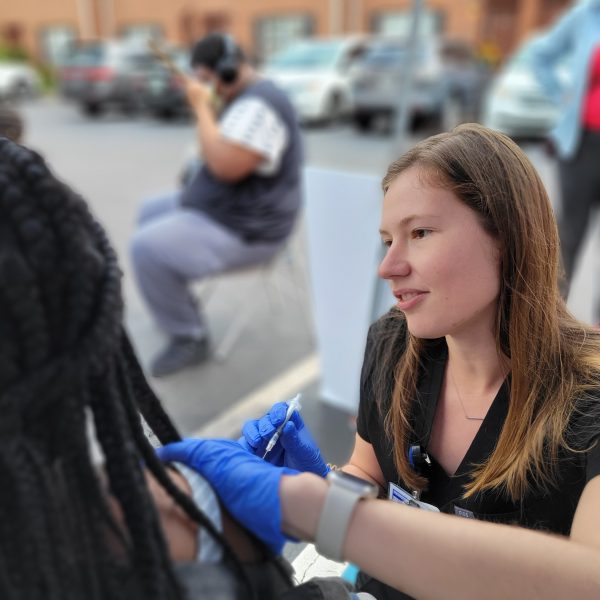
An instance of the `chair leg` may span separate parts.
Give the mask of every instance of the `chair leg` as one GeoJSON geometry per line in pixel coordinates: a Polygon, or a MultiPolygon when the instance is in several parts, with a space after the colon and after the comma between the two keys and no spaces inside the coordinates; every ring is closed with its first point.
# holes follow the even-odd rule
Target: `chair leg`
{"type": "MultiPolygon", "coordinates": [[[[308,330],[312,332],[313,327],[312,314],[309,297],[303,298],[304,294],[307,290],[308,279],[305,268],[300,257],[294,256],[295,248],[288,247],[271,262],[260,267],[260,272],[256,274],[253,282],[249,287],[247,297],[253,300],[245,302],[235,315],[221,340],[217,345],[214,355],[217,360],[224,361],[227,357],[243,331],[248,325],[252,316],[260,307],[256,293],[250,293],[250,289],[256,292],[262,287],[272,312],[276,307],[276,299],[283,307],[287,300],[295,301],[303,315],[308,330]],[[285,264],[285,269],[278,268],[285,264]]],[[[215,280],[207,283],[209,296],[214,290],[215,280]]]]}
{"type": "MultiPolygon", "coordinates": [[[[227,329],[222,339],[219,343],[215,351],[214,355],[217,360],[222,361],[226,359],[234,345],[249,322],[251,317],[258,307],[256,300],[252,302],[245,302],[235,316],[232,322],[227,329]]],[[[257,279],[252,287],[258,288],[260,281],[257,279]]],[[[248,294],[248,297],[255,297],[255,294],[248,294]]]]}

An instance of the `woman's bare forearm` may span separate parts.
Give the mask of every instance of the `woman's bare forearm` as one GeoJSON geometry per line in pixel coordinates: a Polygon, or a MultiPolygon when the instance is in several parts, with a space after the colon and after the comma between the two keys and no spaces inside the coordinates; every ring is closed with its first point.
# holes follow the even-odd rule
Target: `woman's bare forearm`
{"type": "MultiPolygon", "coordinates": [[[[469,520],[443,514],[432,513],[386,501],[370,500],[358,504],[350,523],[344,549],[345,558],[380,580],[419,599],[492,599],[519,598],[528,599],[600,598],[600,549],[568,539],[514,527],[469,520]]],[[[284,477],[280,488],[284,532],[313,541],[328,483],[307,473],[296,477],[284,477]]]]}

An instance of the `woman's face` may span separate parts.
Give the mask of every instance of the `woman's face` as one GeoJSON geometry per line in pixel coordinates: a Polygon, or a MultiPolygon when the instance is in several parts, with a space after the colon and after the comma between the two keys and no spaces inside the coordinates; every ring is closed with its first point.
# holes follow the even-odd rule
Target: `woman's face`
{"type": "Polygon", "coordinates": [[[381,237],[388,250],[379,268],[379,275],[390,282],[391,289],[398,301],[396,306],[405,313],[409,331],[418,338],[434,339],[448,335],[455,336],[480,330],[492,331],[500,285],[498,243],[482,227],[478,215],[450,191],[429,183],[419,167],[411,167],[402,173],[393,181],[384,197],[381,224],[381,237]]]}

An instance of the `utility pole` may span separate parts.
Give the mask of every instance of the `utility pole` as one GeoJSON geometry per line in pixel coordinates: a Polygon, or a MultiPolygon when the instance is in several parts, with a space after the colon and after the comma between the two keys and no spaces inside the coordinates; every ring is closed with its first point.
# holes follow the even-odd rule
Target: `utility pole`
{"type": "MultiPolygon", "coordinates": [[[[421,41],[421,25],[424,9],[424,0],[414,0],[411,12],[411,25],[409,35],[406,41],[408,50],[406,59],[403,65],[401,79],[403,83],[399,91],[393,127],[391,154],[391,160],[395,160],[408,149],[407,142],[410,119],[410,105],[416,61],[421,41]]],[[[383,312],[382,308],[389,303],[389,287],[378,282],[374,287],[371,308],[370,322],[374,322],[383,312]]],[[[385,252],[384,246],[380,246],[379,253],[379,262],[383,259],[385,252]]]]}
{"type": "Polygon", "coordinates": [[[393,151],[395,155],[405,150],[408,132],[410,117],[410,103],[414,81],[414,73],[421,42],[421,24],[423,17],[425,0],[413,0],[411,12],[411,23],[409,35],[407,39],[407,53],[406,60],[403,65],[401,81],[404,81],[399,91],[394,122],[394,147],[393,151]]]}

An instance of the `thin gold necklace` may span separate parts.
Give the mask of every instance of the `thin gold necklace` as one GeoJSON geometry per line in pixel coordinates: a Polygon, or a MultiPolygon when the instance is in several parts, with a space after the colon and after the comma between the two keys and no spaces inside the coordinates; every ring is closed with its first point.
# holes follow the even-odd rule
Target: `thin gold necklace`
{"type": "Polygon", "coordinates": [[[460,404],[466,419],[469,420],[484,421],[485,415],[482,417],[474,416],[470,416],[467,412],[463,403],[462,398],[457,386],[451,370],[450,371],[450,378],[457,395],[460,404]]]}

